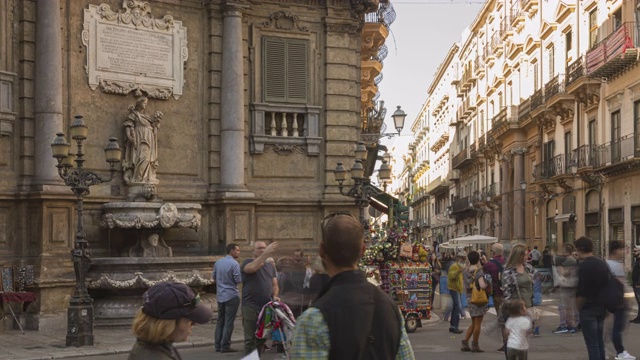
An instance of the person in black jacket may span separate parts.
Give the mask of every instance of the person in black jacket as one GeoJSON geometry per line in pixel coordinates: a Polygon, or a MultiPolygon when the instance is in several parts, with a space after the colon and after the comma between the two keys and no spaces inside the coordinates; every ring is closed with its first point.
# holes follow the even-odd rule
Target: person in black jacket
{"type": "MultiPolygon", "coordinates": [[[[636,300],[640,309],[640,246],[635,246],[633,250],[633,254],[635,262],[632,272],[632,283],[634,290],[636,300]]],[[[635,323],[640,323],[640,311],[634,320],[633,318],[630,322],[635,323]]]]}
{"type": "Polygon", "coordinates": [[[360,222],[348,213],[330,214],[323,222],[319,254],[330,279],[321,291],[316,302],[297,319],[292,344],[291,359],[325,358],[330,359],[394,359],[411,360],[415,359],[404,325],[402,317],[397,306],[390,296],[366,280],[366,276],[358,267],[358,261],[365,251],[363,227],[360,222]]]}

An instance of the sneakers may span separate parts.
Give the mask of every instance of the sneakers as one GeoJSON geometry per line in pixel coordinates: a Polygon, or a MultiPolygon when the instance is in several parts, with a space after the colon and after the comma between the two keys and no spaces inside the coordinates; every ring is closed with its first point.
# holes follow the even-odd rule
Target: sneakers
{"type": "Polygon", "coordinates": [[[574,334],[578,331],[575,328],[571,327],[567,327],[569,335],[570,334],[574,334]]]}
{"type": "Polygon", "coordinates": [[[504,353],[506,351],[506,347],[504,344],[502,347],[496,350],[496,351],[500,353],[504,353]]]}
{"type": "Polygon", "coordinates": [[[569,329],[565,326],[559,326],[553,331],[551,332],[554,334],[562,334],[569,333],[569,329]]]}
{"type": "Polygon", "coordinates": [[[621,353],[618,354],[615,358],[615,360],[635,360],[636,358],[637,357],[630,355],[626,350],[621,353]]]}
{"type": "Polygon", "coordinates": [[[458,329],[456,329],[452,327],[450,327],[449,330],[450,333],[459,334],[461,334],[465,331],[458,329]]]}

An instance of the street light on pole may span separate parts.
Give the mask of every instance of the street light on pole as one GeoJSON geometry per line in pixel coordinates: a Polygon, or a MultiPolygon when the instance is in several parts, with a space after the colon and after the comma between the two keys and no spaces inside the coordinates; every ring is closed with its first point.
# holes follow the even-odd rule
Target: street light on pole
{"type": "Polygon", "coordinates": [[[89,187],[108,182],[115,178],[116,170],[115,165],[121,161],[121,151],[116,137],[111,137],[105,149],[106,160],[110,165],[110,178],[104,179],[94,172],[85,170],[83,166],[84,162],[83,141],[87,138],[88,130],[82,116],[77,115],[70,127],[70,135],[76,142],[77,154],[69,153],[71,146],[64,137],[64,133],[58,133],[51,145],[53,156],[58,162],[57,167],[59,175],[70,188],[77,198],[76,208],[77,212],[77,231],[73,247],[71,251],[74,268],[75,280],[75,290],[69,303],[66,345],[78,347],[82,346],[93,345],[94,341],[93,329],[94,325],[93,300],[88,293],[85,281],[85,277],[91,262],[91,256],[84,229],[83,216],[83,198],[90,193],[89,187]]]}

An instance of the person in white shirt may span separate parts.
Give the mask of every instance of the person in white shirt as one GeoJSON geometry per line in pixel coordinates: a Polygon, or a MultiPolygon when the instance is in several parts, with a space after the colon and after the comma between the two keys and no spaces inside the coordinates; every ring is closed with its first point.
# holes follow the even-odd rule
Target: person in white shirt
{"type": "Polygon", "coordinates": [[[532,332],[532,321],[528,314],[524,300],[519,299],[511,301],[509,311],[510,315],[505,324],[505,335],[507,338],[507,347],[506,356],[507,360],[527,360],[528,352],[528,338],[532,332]]]}
{"type": "MultiPolygon", "coordinates": [[[[622,342],[622,334],[625,326],[627,309],[626,307],[622,307],[614,312],[614,320],[612,332],[612,339],[617,355],[614,360],[634,360],[637,358],[629,354],[625,349],[622,342]]],[[[611,240],[609,244],[609,257],[607,260],[607,264],[609,267],[611,272],[622,284],[626,284],[626,276],[623,263],[621,261],[624,257],[624,242],[617,240],[611,240]]]]}

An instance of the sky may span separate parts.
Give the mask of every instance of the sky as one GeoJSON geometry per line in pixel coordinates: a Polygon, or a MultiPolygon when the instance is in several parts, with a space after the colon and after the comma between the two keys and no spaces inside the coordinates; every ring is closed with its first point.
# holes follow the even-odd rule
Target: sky
{"type": "MultiPolygon", "coordinates": [[[[427,90],[439,65],[454,42],[460,42],[463,31],[473,22],[482,5],[482,0],[391,0],[398,17],[390,27],[391,31],[385,43],[389,49],[389,54],[383,62],[383,79],[379,86],[380,100],[384,100],[387,110],[386,123],[388,132],[395,132],[391,116],[399,104],[407,115],[405,125],[400,137],[395,137],[390,140],[386,138],[380,142],[391,148],[394,144],[396,148],[401,149],[401,153],[396,152],[392,154],[397,160],[396,167],[402,167],[401,155],[412,140],[411,127],[427,97],[427,90]]],[[[394,169],[394,173],[398,174],[399,169],[394,169]]]]}

